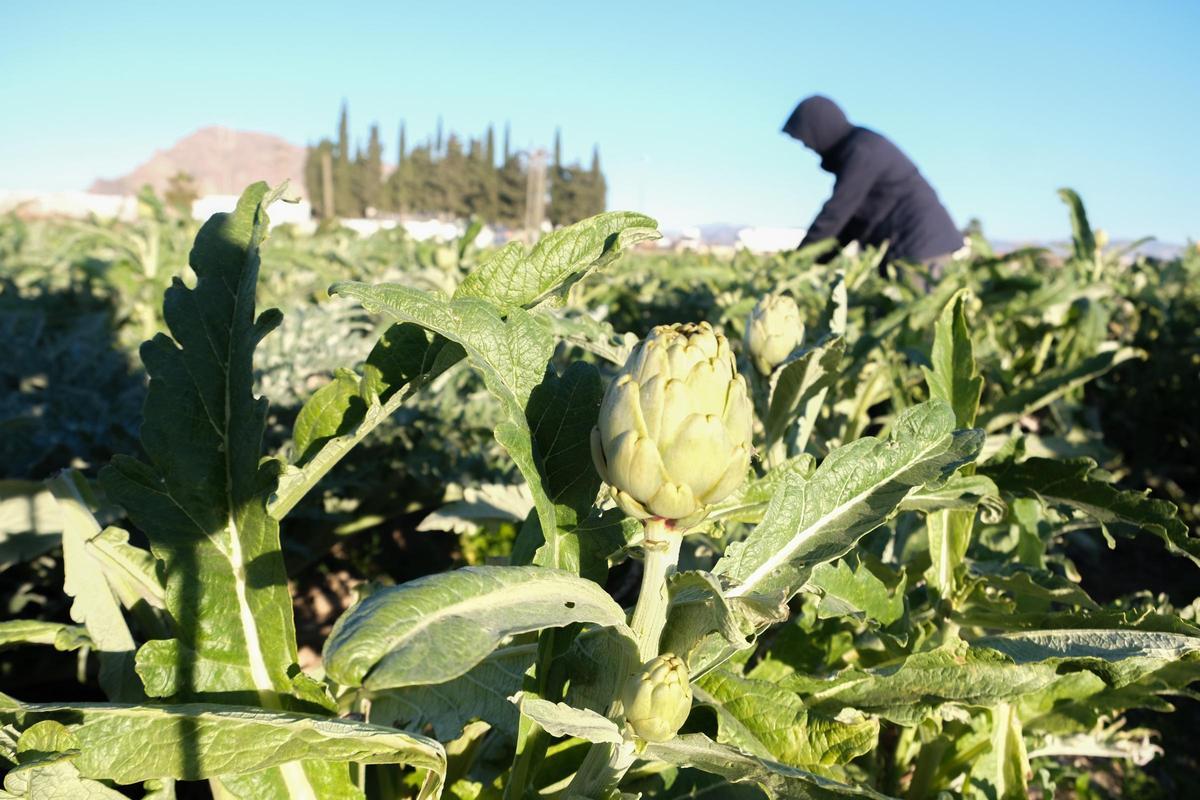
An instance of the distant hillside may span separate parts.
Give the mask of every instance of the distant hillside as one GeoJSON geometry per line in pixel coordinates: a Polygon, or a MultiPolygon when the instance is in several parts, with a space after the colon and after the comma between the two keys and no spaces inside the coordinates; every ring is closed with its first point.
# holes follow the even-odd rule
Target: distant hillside
{"type": "Polygon", "coordinates": [[[96,179],[89,191],[102,194],[132,194],[148,183],[161,193],[171,177],[181,171],[191,174],[201,195],[214,194],[239,194],[249,184],[258,180],[265,180],[273,185],[289,178],[296,189],[302,191],[305,148],[269,134],[233,130],[217,126],[203,127],[167,149],[158,151],[147,161],[125,176],[109,179],[96,179]]]}

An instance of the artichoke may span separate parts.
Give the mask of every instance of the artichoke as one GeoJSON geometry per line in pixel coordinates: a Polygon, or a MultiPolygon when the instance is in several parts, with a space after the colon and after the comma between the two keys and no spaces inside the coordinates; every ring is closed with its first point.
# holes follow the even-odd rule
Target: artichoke
{"type": "Polygon", "coordinates": [[[665,742],[673,737],[686,720],[691,709],[692,699],[688,669],[684,661],[674,654],[664,653],[645,663],[639,672],[630,677],[624,686],[622,698],[626,720],[638,737],[651,742],[665,742]]]}
{"type": "Polygon", "coordinates": [[[619,507],[637,519],[661,518],[686,529],[705,517],[708,506],[726,497],[745,480],[751,455],[752,411],[744,378],[739,374],[727,339],[706,323],[657,326],[648,337],[637,344],[617,377],[607,389],[591,442],[596,467],[619,507]]]}
{"type": "Polygon", "coordinates": [[[803,340],[805,328],[800,311],[793,298],[787,295],[767,295],[756,304],[748,317],[745,338],[748,351],[755,368],[764,376],[769,375],[779,364],[783,363],[803,340]]]}

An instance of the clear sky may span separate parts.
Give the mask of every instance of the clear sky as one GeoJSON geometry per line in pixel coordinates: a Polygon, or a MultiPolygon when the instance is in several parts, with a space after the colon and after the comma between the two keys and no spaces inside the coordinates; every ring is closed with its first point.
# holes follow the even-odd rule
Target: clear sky
{"type": "Polygon", "coordinates": [[[1200,236],[1200,5],[1191,0],[947,2],[570,2],[291,3],[7,2],[0,4],[0,188],[79,190],[98,176],[118,176],[198,127],[211,124],[271,132],[301,144],[334,133],[339,105],[347,100],[354,135],[365,139],[369,122],[379,121],[391,154],[401,117],[407,121],[410,142],[432,133],[440,113],[448,129],[473,134],[510,121],[515,146],[548,145],[560,124],[566,156],[586,159],[597,142],[610,183],[609,206],[647,211],[669,227],[714,222],[804,226],[832,186],[813,155],[778,131],[797,99],[825,92],[843,105],[852,120],[890,135],[927,174],[960,224],[977,215],[996,238],[1058,238],[1069,231],[1055,188],[1072,185],[1086,200],[1093,222],[1117,237],[1152,235],[1175,243],[1200,236]]]}

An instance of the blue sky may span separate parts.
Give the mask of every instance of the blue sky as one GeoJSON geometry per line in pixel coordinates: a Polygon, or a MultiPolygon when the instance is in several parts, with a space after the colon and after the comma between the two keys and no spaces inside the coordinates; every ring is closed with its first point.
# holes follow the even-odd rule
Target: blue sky
{"type": "Polygon", "coordinates": [[[1170,242],[1200,237],[1200,44],[1200,4],[1192,2],[827,2],[815,3],[396,3],[4,3],[0,14],[0,188],[84,189],[94,177],[119,175],[198,127],[211,124],[271,132],[302,144],[333,132],[340,103],[348,101],[353,132],[364,139],[370,122],[379,121],[391,151],[400,119],[407,120],[410,141],[431,133],[440,113],[448,129],[480,133],[489,121],[511,123],[515,146],[548,145],[560,124],[567,156],[586,158],[597,142],[610,183],[609,206],[647,211],[669,226],[721,221],[775,225],[807,225],[832,186],[813,155],[778,132],[796,100],[818,91],[839,100],[852,120],[890,135],[928,175],[960,225],[976,215],[996,238],[1055,238],[1068,233],[1065,212],[1053,191],[1064,184],[1081,191],[1094,223],[1118,237],[1153,235],[1170,242]]]}

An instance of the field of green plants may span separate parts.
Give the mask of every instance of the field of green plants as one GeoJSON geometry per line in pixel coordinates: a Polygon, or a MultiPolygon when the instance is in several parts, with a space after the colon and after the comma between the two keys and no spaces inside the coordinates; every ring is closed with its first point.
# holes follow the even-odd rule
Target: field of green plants
{"type": "Polygon", "coordinates": [[[331,224],[310,236],[268,222],[281,191],[254,184],[236,207],[198,228],[147,193],[137,223],[0,219],[0,756],[1,798],[459,798],[1047,798],[1186,797],[1197,783],[1200,661],[1200,250],[1164,262],[1109,246],[1073,192],[1063,190],[1065,255],[1035,248],[997,255],[981,237],[938,278],[872,251],[819,264],[823,248],[774,256],[675,254],[654,249],[656,221],[637,213],[608,212],[549,234],[533,246],[416,243],[391,230],[364,239],[331,224]]]}

